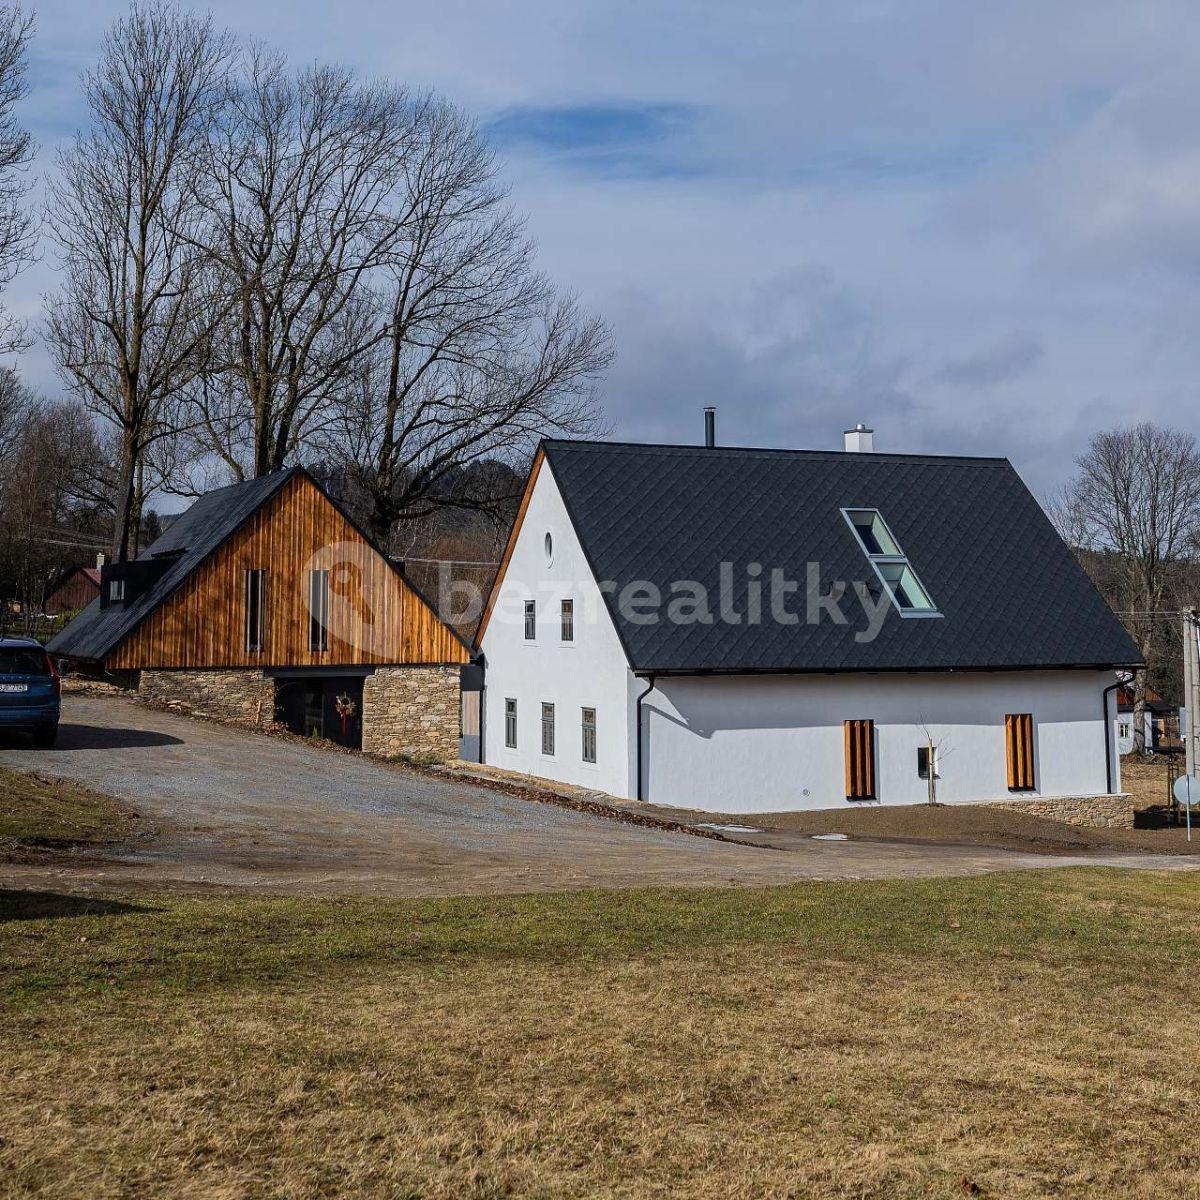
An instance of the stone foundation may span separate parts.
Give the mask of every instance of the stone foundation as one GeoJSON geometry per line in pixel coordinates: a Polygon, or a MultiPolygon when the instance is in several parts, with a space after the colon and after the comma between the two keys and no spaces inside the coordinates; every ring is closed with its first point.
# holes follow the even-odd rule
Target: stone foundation
{"type": "Polygon", "coordinates": [[[1125,793],[1089,797],[1063,797],[1008,801],[1003,802],[1006,807],[1035,816],[1057,820],[1081,826],[1121,828],[1133,828],[1135,808],[1133,798],[1125,793]]]}
{"type": "Polygon", "coordinates": [[[195,716],[227,720],[256,727],[266,727],[274,721],[274,680],[264,678],[261,670],[142,670],[138,690],[142,698],[195,716]]]}
{"type": "Polygon", "coordinates": [[[460,669],[456,667],[382,667],[364,680],[362,748],[364,752],[388,758],[405,758],[423,762],[446,762],[458,759],[460,707],[460,669]]]}

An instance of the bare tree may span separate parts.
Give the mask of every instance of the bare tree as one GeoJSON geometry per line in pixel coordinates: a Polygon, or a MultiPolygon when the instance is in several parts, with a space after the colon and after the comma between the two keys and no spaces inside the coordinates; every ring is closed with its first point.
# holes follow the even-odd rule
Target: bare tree
{"type": "MultiPolygon", "coordinates": [[[[0,6],[0,293],[34,257],[35,222],[25,203],[30,185],[25,169],[31,160],[34,149],[30,135],[16,120],[15,109],[28,92],[25,75],[28,43],[33,30],[33,19],[15,5],[0,6]]],[[[27,345],[25,326],[8,312],[0,308],[0,353],[12,352],[27,345]]]]}
{"type": "Polygon", "coordinates": [[[4,471],[16,448],[24,424],[34,404],[34,397],[13,368],[0,369],[0,471],[4,471]]]}
{"type": "Polygon", "coordinates": [[[383,337],[360,358],[354,385],[341,391],[333,453],[370,497],[370,525],[377,538],[386,541],[397,521],[425,516],[442,503],[482,509],[510,499],[469,485],[483,477],[463,470],[486,457],[510,462],[526,454],[541,435],[579,436],[602,428],[591,386],[611,360],[610,335],[600,320],[586,316],[571,297],[561,297],[533,265],[533,248],[499,183],[494,158],[471,121],[443,101],[425,100],[415,108],[417,141],[400,165],[402,174],[392,200],[399,238],[387,267],[374,276],[383,337]]]}
{"type": "Polygon", "coordinates": [[[222,316],[214,289],[206,285],[207,259],[196,248],[199,230],[193,191],[212,124],[222,99],[225,73],[233,42],[207,19],[156,5],[136,6],[107,33],[98,66],[82,79],[92,126],[59,155],[57,176],[51,184],[48,225],[62,255],[62,290],[48,301],[47,336],[61,379],[90,409],[113,426],[118,436],[113,551],[119,561],[129,557],[146,491],[147,451],[160,439],[177,436],[181,423],[176,404],[207,363],[213,328],[222,316]]]}
{"type": "Polygon", "coordinates": [[[1144,726],[1148,670],[1153,667],[1157,638],[1156,622],[1172,607],[1171,587],[1181,564],[1195,552],[1200,531],[1200,453],[1191,434],[1144,423],[1132,427],[1104,432],[1093,437],[1086,452],[1077,461],[1078,474],[1068,486],[1058,511],[1059,523],[1072,542],[1105,555],[1109,571],[1115,572],[1115,605],[1148,665],[1136,672],[1134,682],[1134,731],[1136,751],[1145,750],[1144,726]]]}
{"type": "Polygon", "coordinates": [[[374,313],[363,302],[367,277],[390,259],[400,231],[387,201],[412,140],[412,106],[402,89],[363,85],[348,69],[320,66],[293,73],[282,57],[256,46],[248,53],[243,72],[231,82],[205,171],[216,186],[195,198],[208,223],[205,246],[232,304],[222,333],[220,362],[193,392],[201,455],[215,456],[236,479],[276,471],[327,421],[329,400],[342,388],[356,360],[378,335],[374,313]]]}

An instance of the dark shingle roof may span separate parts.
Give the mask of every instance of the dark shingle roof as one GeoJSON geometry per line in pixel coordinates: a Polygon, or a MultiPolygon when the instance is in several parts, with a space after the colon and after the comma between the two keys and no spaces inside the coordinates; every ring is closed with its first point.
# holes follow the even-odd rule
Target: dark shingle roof
{"type": "Polygon", "coordinates": [[[669,597],[675,580],[695,580],[706,588],[715,616],[721,562],[732,564],[734,607],[745,613],[747,564],[762,564],[763,623],[639,624],[622,615],[613,590],[605,597],[634,671],[820,671],[1039,668],[1139,663],[1137,650],[1007,459],[996,459],[547,441],[546,457],[598,582],[649,581],[669,597]],[[855,641],[867,618],[852,593],[843,605],[849,624],[804,622],[806,563],[819,562],[823,589],[836,580],[878,582],[840,509],[878,508],[943,616],[939,618],[903,618],[890,606],[875,641],[855,641]],[[771,620],[768,580],[776,567],[801,586],[788,605],[801,616],[794,626],[771,620]]]}
{"type": "Polygon", "coordinates": [[[172,522],[166,532],[137,557],[140,563],[177,555],[163,573],[127,607],[116,604],[103,609],[97,597],[51,640],[47,648],[52,653],[85,660],[102,660],[157,606],[175,591],[199,564],[298,472],[297,467],[208,492],[172,522]]]}

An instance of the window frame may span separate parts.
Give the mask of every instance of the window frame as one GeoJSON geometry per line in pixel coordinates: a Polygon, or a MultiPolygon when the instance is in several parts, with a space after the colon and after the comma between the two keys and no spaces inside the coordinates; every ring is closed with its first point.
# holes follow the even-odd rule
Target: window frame
{"type": "Polygon", "coordinates": [[[506,697],[504,711],[504,732],[505,740],[504,744],[506,749],[518,749],[518,703],[516,698],[506,697]]]}
{"type": "Polygon", "coordinates": [[[262,654],[265,650],[265,634],[266,570],[262,568],[246,568],[245,573],[244,596],[244,651],[250,654],[262,654]]]}
{"type": "Polygon", "coordinates": [[[867,506],[842,507],[840,511],[856,542],[870,564],[881,586],[890,599],[893,607],[902,618],[911,619],[941,618],[943,614],[898,541],[879,509],[867,506]],[[927,609],[902,606],[884,572],[884,567],[898,567],[910,573],[917,587],[931,606],[927,609]],[[872,553],[868,548],[854,520],[854,514],[869,514],[878,520],[891,543],[896,548],[896,553],[872,553]]]}
{"type": "Polygon", "coordinates": [[[844,739],[846,800],[851,801],[865,801],[878,800],[878,776],[875,741],[875,724],[873,719],[849,719],[843,721],[844,739]]]}
{"type": "Polygon", "coordinates": [[[527,599],[524,603],[524,641],[529,642],[536,641],[537,621],[537,600],[527,599]]]}
{"type": "Polygon", "coordinates": [[[329,579],[330,573],[328,569],[316,568],[309,570],[309,651],[313,653],[326,653],[329,647],[328,615],[329,609],[329,579]]]}
{"type": "Polygon", "coordinates": [[[594,706],[581,706],[581,761],[586,764],[595,765],[597,761],[597,752],[598,748],[596,710],[594,706]],[[590,735],[590,757],[589,754],[589,733],[590,735]]]}
{"type": "Polygon", "coordinates": [[[555,756],[556,742],[556,728],[555,705],[551,702],[541,702],[541,754],[550,758],[555,756]]]}
{"type": "Polygon", "coordinates": [[[108,585],[108,603],[123,603],[125,599],[125,590],[126,582],[124,577],[110,579],[108,585]]]}
{"type": "Polygon", "coordinates": [[[560,642],[567,644],[574,644],[574,603],[573,598],[563,598],[560,602],[560,642]]]}
{"type": "Polygon", "coordinates": [[[930,775],[930,763],[932,763],[932,774],[935,781],[940,777],[938,748],[936,744],[932,749],[927,745],[921,743],[917,748],[917,776],[923,780],[928,780],[930,775]],[[926,761],[922,765],[922,755],[926,761]]]}

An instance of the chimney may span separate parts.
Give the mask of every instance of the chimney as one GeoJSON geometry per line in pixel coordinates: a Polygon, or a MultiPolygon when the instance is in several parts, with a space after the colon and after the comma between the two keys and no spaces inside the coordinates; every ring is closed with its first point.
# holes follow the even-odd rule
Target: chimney
{"type": "Polygon", "coordinates": [[[95,565],[97,570],[102,570],[106,564],[107,560],[107,556],[105,552],[101,551],[96,554],[96,561],[95,565]]]}
{"type": "Polygon", "coordinates": [[[715,429],[716,411],[715,407],[709,406],[704,408],[705,446],[709,448],[715,447],[715,429]]]}
{"type": "Polygon", "coordinates": [[[844,431],[844,447],[846,452],[867,453],[873,452],[874,448],[873,430],[859,422],[851,429],[844,431]]]}

